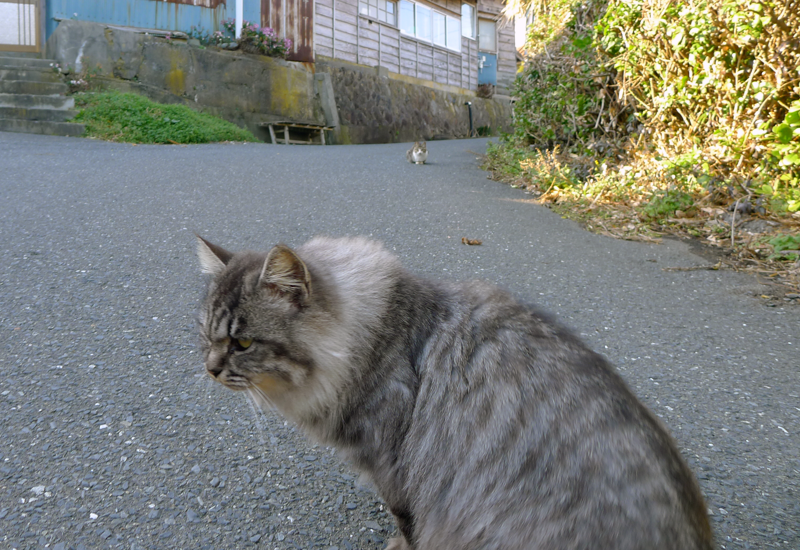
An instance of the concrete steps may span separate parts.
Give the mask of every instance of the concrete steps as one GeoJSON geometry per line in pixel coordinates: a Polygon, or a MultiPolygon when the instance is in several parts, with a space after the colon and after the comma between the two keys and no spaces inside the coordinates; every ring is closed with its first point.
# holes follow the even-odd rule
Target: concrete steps
{"type": "Polygon", "coordinates": [[[73,109],[74,98],[66,96],[68,87],[53,68],[55,61],[10,52],[0,52],[0,131],[68,136],[81,136],[85,129],[83,124],[67,122],[77,114],[73,109]]]}

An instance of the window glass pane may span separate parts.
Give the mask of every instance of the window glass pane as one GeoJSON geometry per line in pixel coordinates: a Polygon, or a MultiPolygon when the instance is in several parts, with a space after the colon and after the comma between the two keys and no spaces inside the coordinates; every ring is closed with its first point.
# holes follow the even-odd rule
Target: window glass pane
{"type": "Polygon", "coordinates": [[[487,20],[479,20],[479,49],[483,51],[496,51],[496,35],[495,22],[487,20]]]}
{"type": "Polygon", "coordinates": [[[469,4],[462,4],[462,32],[463,36],[475,39],[475,7],[469,4]]]}
{"type": "Polygon", "coordinates": [[[447,43],[447,47],[456,51],[461,51],[461,21],[453,17],[447,16],[446,21],[447,43]]]}
{"type": "Polygon", "coordinates": [[[396,16],[395,3],[387,0],[386,5],[386,17],[384,21],[392,25],[396,25],[396,16]]]}
{"type": "Polygon", "coordinates": [[[399,29],[403,32],[413,36],[415,34],[414,13],[414,4],[406,0],[400,0],[399,5],[399,29]]]}
{"type": "Polygon", "coordinates": [[[431,42],[432,27],[431,20],[431,9],[424,6],[416,5],[416,34],[417,38],[431,42]]]}
{"type": "Polygon", "coordinates": [[[374,6],[370,6],[369,11],[369,16],[374,17],[372,18],[377,18],[378,9],[374,6]]]}
{"type": "Polygon", "coordinates": [[[437,12],[433,12],[432,16],[433,26],[433,42],[437,45],[446,46],[446,19],[444,14],[437,12]]]}
{"type": "Polygon", "coordinates": [[[366,2],[362,1],[360,2],[359,3],[359,13],[367,15],[368,11],[368,5],[366,2]]]}

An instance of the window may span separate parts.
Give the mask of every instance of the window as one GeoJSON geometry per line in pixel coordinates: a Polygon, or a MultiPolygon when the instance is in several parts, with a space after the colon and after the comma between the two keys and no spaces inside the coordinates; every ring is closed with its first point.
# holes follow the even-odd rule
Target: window
{"type": "Polygon", "coordinates": [[[392,25],[397,25],[396,3],[392,0],[359,0],[359,13],[392,25]]]}
{"type": "Polygon", "coordinates": [[[461,51],[461,39],[462,33],[461,26],[461,21],[455,17],[447,16],[446,19],[446,31],[447,35],[446,42],[447,47],[456,51],[461,51]]]}
{"type": "Polygon", "coordinates": [[[399,27],[402,32],[409,35],[414,36],[416,35],[414,13],[414,4],[408,1],[400,0],[399,5],[399,27]]]}
{"type": "Polygon", "coordinates": [[[456,51],[461,51],[461,22],[458,18],[450,16],[426,6],[406,0],[399,0],[399,28],[403,33],[424,41],[456,51]]]}
{"type": "Polygon", "coordinates": [[[496,26],[494,21],[481,19],[478,26],[479,34],[479,49],[482,51],[492,52],[497,50],[496,43],[496,26]]]}
{"type": "Polygon", "coordinates": [[[416,26],[416,37],[422,40],[430,42],[432,33],[431,22],[431,16],[432,10],[428,7],[417,4],[415,4],[416,26]]]}
{"type": "Polygon", "coordinates": [[[476,13],[475,6],[468,4],[462,4],[461,9],[461,17],[462,35],[467,38],[476,39],[476,19],[475,15],[476,13]]]}
{"type": "Polygon", "coordinates": [[[440,46],[446,46],[446,17],[444,14],[437,12],[433,12],[433,43],[440,46]]]}

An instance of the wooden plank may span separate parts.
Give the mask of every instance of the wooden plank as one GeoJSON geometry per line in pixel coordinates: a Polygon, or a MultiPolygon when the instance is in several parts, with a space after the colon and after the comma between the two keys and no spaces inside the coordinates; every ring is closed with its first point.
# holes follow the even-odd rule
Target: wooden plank
{"type": "Polygon", "coordinates": [[[396,62],[389,61],[382,57],[381,64],[384,68],[385,67],[388,71],[396,73],[399,72],[399,66],[397,62],[395,61],[396,62]]]}
{"type": "Polygon", "coordinates": [[[358,44],[357,35],[342,31],[338,28],[336,30],[336,46],[338,50],[340,44],[346,44],[351,45],[355,47],[358,44]]]}
{"type": "MultiPolygon", "coordinates": [[[[357,50],[357,46],[353,43],[339,41],[338,40],[336,44],[337,58],[340,51],[344,54],[348,54],[354,56],[356,55],[357,50]]],[[[338,39],[338,32],[337,37],[338,39]]]]}
{"type": "Polygon", "coordinates": [[[318,21],[315,30],[316,32],[317,40],[320,40],[322,38],[326,39],[332,43],[333,35],[333,29],[319,24],[318,21]]]}
{"type": "Polygon", "coordinates": [[[378,65],[378,58],[377,51],[370,51],[360,50],[359,55],[359,64],[363,65],[372,66],[378,65]]]}
{"type": "Polygon", "coordinates": [[[382,35],[381,40],[382,45],[393,48],[398,51],[400,46],[400,42],[397,37],[382,35]]]}
{"type": "Polygon", "coordinates": [[[379,36],[377,28],[374,29],[364,25],[364,20],[362,20],[362,25],[359,29],[359,37],[367,39],[374,41],[377,45],[377,43],[379,36]]]}
{"type": "Polygon", "coordinates": [[[373,40],[362,36],[359,41],[359,47],[361,51],[366,51],[373,52],[377,55],[378,48],[378,44],[377,40],[373,40]]]}
{"type": "Polygon", "coordinates": [[[415,43],[406,39],[401,38],[400,43],[400,50],[403,52],[407,52],[413,54],[416,52],[416,47],[415,43]]]}
{"type": "Polygon", "coordinates": [[[416,68],[416,61],[412,58],[401,57],[399,61],[400,65],[407,68],[414,69],[416,68]]]}
{"type": "Polygon", "coordinates": [[[358,8],[357,1],[347,0],[336,0],[336,10],[337,14],[345,14],[349,15],[356,16],[358,12],[358,8]]]}
{"type": "Polygon", "coordinates": [[[336,58],[343,61],[347,61],[353,63],[357,63],[358,59],[357,55],[353,52],[347,52],[338,46],[337,45],[336,54],[336,58]]]}
{"type": "Polygon", "coordinates": [[[351,23],[343,21],[337,18],[336,25],[336,34],[338,35],[340,32],[349,34],[355,36],[358,31],[358,28],[354,21],[352,25],[351,23]]]}
{"type": "Polygon", "coordinates": [[[332,46],[324,45],[317,41],[317,54],[328,57],[333,57],[333,51],[332,46]]]}

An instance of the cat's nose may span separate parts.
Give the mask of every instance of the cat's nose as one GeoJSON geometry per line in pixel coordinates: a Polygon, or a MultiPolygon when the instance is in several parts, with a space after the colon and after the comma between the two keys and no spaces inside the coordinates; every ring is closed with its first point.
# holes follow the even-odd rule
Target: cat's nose
{"type": "Polygon", "coordinates": [[[224,369],[223,365],[220,363],[216,363],[214,364],[210,364],[206,366],[207,370],[212,377],[217,378],[224,369]]]}

